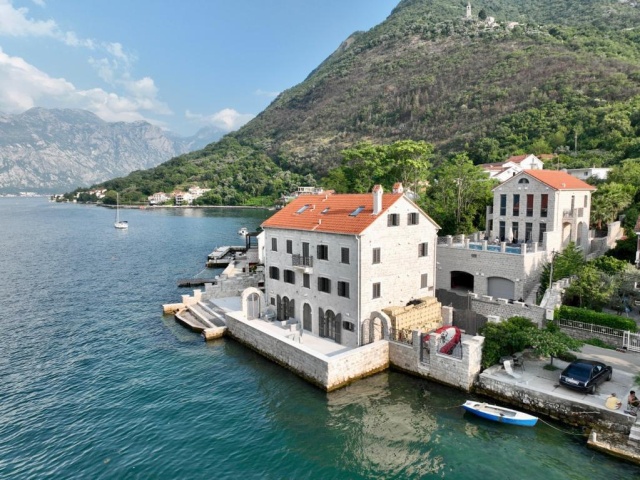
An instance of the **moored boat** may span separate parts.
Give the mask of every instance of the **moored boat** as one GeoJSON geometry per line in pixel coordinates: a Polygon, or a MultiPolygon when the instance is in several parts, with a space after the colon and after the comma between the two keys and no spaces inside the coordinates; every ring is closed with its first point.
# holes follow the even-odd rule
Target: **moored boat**
{"type": "Polygon", "coordinates": [[[515,410],[507,408],[476,401],[468,400],[461,406],[466,410],[482,418],[502,423],[523,426],[533,426],[537,423],[538,419],[537,417],[515,410]]]}

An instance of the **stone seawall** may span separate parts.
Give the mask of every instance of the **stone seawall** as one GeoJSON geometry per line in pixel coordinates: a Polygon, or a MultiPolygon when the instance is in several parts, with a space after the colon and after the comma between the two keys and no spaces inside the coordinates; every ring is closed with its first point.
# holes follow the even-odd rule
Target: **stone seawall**
{"type": "Polygon", "coordinates": [[[462,359],[436,352],[436,339],[433,334],[429,340],[429,351],[425,349],[421,359],[420,347],[421,336],[418,332],[414,332],[412,345],[390,342],[389,349],[389,357],[391,366],[399,370],[440,383],[467,391],[471,391],[476,377],[480,370],[480,363],[483,338],[479,337],[463,336],[462,345],[462,359]]]}
{"type": "Polygon", "coordinates": [[[637,417],[629,416],[618,410],[612,411],[601,409],[596,409],[592,406],[580,403],[536,390],[530,389],[525,385],[518,385],[508,384],[497,380],[485,374],[480,374],[474,391],[534,413],[540,414],[573,426],[592,428],[597,426],[610,431],[628,435],[637,417]]]}
{"type": "Polygon", "coordinates": [[[587,340],[595,338],[599,339],[608,344],[619,348],[623,348],[623,337],[620,336],[608,335],[597,332],[595,332],[579,329],[572,328],[564,326],[560,326],[560,330],[568,335],[573,338],[580,340],[587,340]]]}
{"type": "Polygon", "coordinates": [[[389,342],[381,341],[356,349],[332,356],[320,354],[303,345],[259,329],[251,325],[251,321],[236,318],[231,314],[226,315],[228,329],[227,333],[233,338],[273,361],[289,369],[311,383],[327,391],[331,391],[344,386],[358,379],[386,370],[389,366],[389,342]]]}

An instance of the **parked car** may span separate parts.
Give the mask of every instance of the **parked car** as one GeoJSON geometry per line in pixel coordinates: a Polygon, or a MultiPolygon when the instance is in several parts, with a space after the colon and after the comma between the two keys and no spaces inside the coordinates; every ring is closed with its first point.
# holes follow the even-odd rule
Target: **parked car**
{"type": "Polygon", "coordinates": [[[591,394],[595,393],[596,387],[606,381],[612,380],[612,367],[598,361],[586,360],[579,359],[569,364],[562,372],[560,376],[560,384],[569,388],[580,391],[586,392],[591,394]]]}

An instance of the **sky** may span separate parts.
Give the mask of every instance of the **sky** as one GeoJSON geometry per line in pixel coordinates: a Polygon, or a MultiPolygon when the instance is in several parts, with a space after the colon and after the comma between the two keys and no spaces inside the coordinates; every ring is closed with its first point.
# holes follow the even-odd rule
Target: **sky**
{"type": "Polygon", "coordinates": [[[279,93],[301,82],[346,39],[355,31],[366,31],[383,21],[400,0],[0,0],[0,112],[7,114],[21,113],[33,107],[87,109],[107,121],[146,121],[185,136],[191,135],[204,126],[213,126],[225,132],[236,130],[266,108],[279,93]]]}

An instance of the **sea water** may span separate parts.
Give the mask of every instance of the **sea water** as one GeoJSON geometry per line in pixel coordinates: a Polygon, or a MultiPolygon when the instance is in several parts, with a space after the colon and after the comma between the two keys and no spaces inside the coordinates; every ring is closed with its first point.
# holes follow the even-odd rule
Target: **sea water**
{"type": "Polygon", "coordinates": [[[191,277],[202,272],[207,254],[217,246],[240,244],[239,227],[254,229],[271,213],[262,210],[214,209],[121,209],[121,218],[130,222],[128,231],[113,228],[113,210],[91,206],[49,203],[46,199],[1,198],[0,203],[0,479],[295,479],[436,478],[459,479],[568,479],[638,478],[640,469],[589,449],[581,432],[555,424],[538,423],[534,428],[507,426],[478,419],[459,408],[468,396],[462,392],[395,372],[380,373],[329,395],[228,338],[208,343],[162,314],[161,304],[177,302],[190,289],[178,289],[177,279],[191,277]]]}

